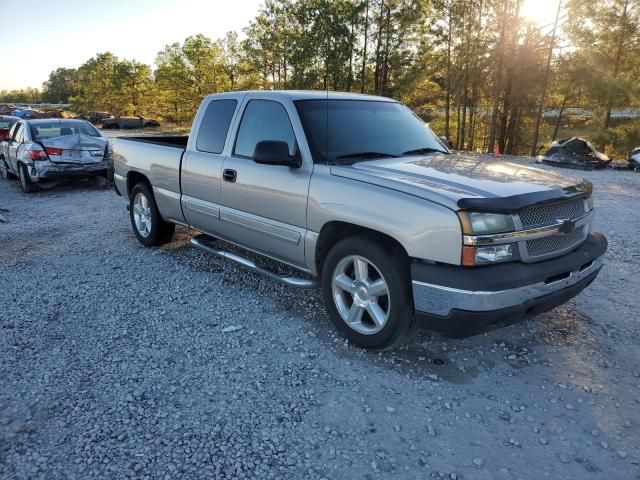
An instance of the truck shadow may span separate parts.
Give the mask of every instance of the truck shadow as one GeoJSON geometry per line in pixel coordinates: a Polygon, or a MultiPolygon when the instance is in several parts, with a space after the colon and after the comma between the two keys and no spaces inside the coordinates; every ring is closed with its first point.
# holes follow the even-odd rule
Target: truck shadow
{"type": "MultiPolygon", "coordinates": [[[[275,311],[287,313],[302,320],[318,341],[337,356],[347,361],[362,362],[415,378],[421,378],[426,381],[462,384],[469,382],[482,373],[496,368],[507,369],[507,377],[526,367],[547,365],[543,347],[569,347],[589,341],[584,326],[590,323],[589,319],[577,313],[572,305],[559,307],[553,311],[514,325],[467,338],[451,338],[420,329],[410,341],[392,350],[383,352],[367,351],[349,344],[336,331],[325,311],[321,291],[317,289],[311,290],[299,290],[279,284],[258,274],[224,260],[213,257],[192,248],[189,242],[195,231],[179,227],[172,243],[162,247],[162,251],[176,256],[180,264],[185,265],[193,271],[213,273],[220,276],[221,284],[233,288],[243,288],[255,290],[259,296],[269,298],[275,304],[271,308],[275,311]]],[[[247,256],[262,263],[268,262],[241,249],[225,244],[225,248],[247,256]]]]}

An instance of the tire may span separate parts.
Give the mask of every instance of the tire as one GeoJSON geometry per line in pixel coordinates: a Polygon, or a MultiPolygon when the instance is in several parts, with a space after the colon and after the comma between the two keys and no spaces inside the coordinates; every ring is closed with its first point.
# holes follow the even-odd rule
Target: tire
{"type": "Polygon", "coordinates": [[[329,251],[322,269],[322,288],[326,309],[335,326],[350,342],[363,348],[376,349],[386,349],[391,348],[407,340],[415,331],[415,322],[411,284],[409,259],[404,251],[390,244],[382,237],[369,234],[363,234],[347,238],[339,242],[329,251]],[[363,261],[367,264],[367,269],[359,268],[360,274],[356,274],[356,265],[361,266],[363,261]],[[379,320],[374,322],[374,315],[379,320]],[[382,285],[386,283],[386,291],[382,285]]]}
{"type": "Polygon", "coordinates": [[[137,238],[142,244],[148,247],[162,245],[170,242],[173,236],[175,228],[175,224],[164,221],[159,213],[151,188],[147,183],[142,182],[135,185],[132,190],[130,197],[130,218],[132,227],[137,238]]]}
{"type": "Polygon", "coordinates": [[[26,165],[20,163],[18,167],[21,187],[24,193],[30,194],[35,192],[39,190],[38,184],[33,182],[32,181],[28,173],[26,165]]]}

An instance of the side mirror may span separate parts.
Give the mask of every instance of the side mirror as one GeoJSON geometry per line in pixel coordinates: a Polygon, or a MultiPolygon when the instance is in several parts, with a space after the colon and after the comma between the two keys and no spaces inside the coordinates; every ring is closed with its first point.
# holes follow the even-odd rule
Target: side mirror
{"type": "Polygon", "coordinates": [[[449,141],[446,136],[443,136],[439,137],[440,141],[449,149],[451,148],[451,145],[449,141]]]}
{"type": "Polygon", "coordinates": [[[289,147],[287,143],[283,141],[261,141],[256,144],[252,158],[255,162],[260,164],[281,165],[288,166],[292,168],[296,168],[300,167],[300,159],[293,157],[289,154],[289,147]]]}

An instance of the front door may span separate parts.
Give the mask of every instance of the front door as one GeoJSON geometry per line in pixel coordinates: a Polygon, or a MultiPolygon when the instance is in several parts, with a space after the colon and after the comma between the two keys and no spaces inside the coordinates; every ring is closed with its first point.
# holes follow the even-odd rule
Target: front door
{"type": "Polygon", "coordinates": [[[290,116],[295,114],[293,104],[286,106],[278,101],[266,98],[254,97],[247,101],[236,131],[235,141],[230,155],[224,159],[221,187],[221,227],[228,238],[255,250],[304,268],[304,239],[306,231],[306,219],[308,190],[313,166],[309,158],[298,169],[287,166],[255,163],[252,158],[256,143],[263,141],[283,141],[288,144],[290,155],[300,155],[290,116]]]}

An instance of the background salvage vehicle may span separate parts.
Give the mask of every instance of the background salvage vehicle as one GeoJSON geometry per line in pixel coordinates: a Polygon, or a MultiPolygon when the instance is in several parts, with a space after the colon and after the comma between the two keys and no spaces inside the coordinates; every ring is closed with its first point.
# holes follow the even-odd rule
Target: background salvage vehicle
{"type": "Polygon", "coordinates": [[[9,132],[11,128],[21,118],[17,117],[4,115],[0,115],[0,141],[3,141],[9,139],[9,132]]]}
{"type": "Polygon", "coordinates": [[[131,129],[142,128],[157,127],[161,124],[156,120],[147,118],[140,116],[135,116],[133,117],[128,117],[106,118],[102,120],[102,128],[107,129],[131,129]]]}
{"type": "Polygon", "coordinates": [[[553,142],[545,154],[537,158],[536,162],[561,167],[588,170],[600,169],[608,167],[612,160],[606,155],[597,151],[591,143],[583,139],[577,138],[571,138],[567,139],[563,139],[553,142]]]}
{"type": "Polygon", "coordinates": [[[31,119],[38,118],[41,113],[39,111],[31,109],[15,108],[17,109],[15,109],[11,111],[11,115],[24,119],[31,119]]]}
{"type": "Polygon", "coordinates": [[[90,111],[85,114],[78,117],[78,118],[86,120],[90,122],[95,125],[100,125],[106,119],[113,118],[112,115],[107,112],[90,111]]]}
{"type": "Polygon", "coordinates": [[[628,168],[638,171],[640,170],[640,147],[638,147],[628,153],[627,160],[628,158],[628,168]]]}
{"type": "Polygon", "coordinates": [[[405,340],[418,325],[453,334],[470,334],[549,310],[575,296],[597,277],[608,243],[603,235],[591,231],[594,209],[591,183],[517,165],[453,154],[406,106],[386,98],[341,93],[262,91],[210,95],[201,103],[189,137],[118,137],[114,144],[114,179],[117,192],[128,200],[132,228],[140,242],[149,247],[171,241],[176,223],[189,226],[206,234],[190,240],[199,249],[241,264],[287,284],[300,287],[322,286],[326,308],[337,329],[356,345],[373,348],[387,348],[405,340]],[[288,265],[311,277],[280,274],[209,240],[207,236],[228,241],[288,265]]]}
{"type": "Polygon", "coordinates": [[[10,140],[4,143],[4,151],[0,158],[0,172],[5,179],[13,175],[19,177],[23,191],[29,193],[36,191],[40,181],[62,178],[85,177],[100,175],[110,178],[112,169],[112,151],[108,142],[94,126],[84,120],[66,119],[59,120],[45,119],[22,120],[14,124],[10,131],[10,140]]]}

